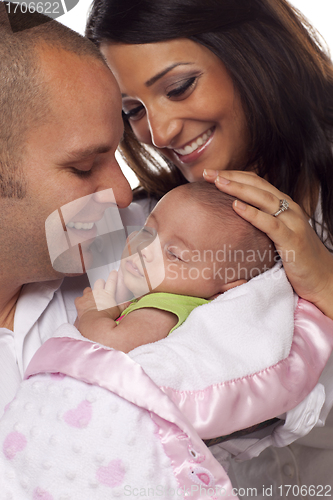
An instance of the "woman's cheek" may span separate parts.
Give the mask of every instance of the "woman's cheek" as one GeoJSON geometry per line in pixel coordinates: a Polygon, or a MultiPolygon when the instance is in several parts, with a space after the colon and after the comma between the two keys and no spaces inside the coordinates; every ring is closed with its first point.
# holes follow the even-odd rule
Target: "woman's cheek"
{"type": "Polygon", "coordinates": [[[139,142],[149,145],[152,145],[152,141],[150,132],[148,122],[146,118],[143,118],[137,122],[133,121],[134,122],[130,123],[132,130],[139,142]]]}

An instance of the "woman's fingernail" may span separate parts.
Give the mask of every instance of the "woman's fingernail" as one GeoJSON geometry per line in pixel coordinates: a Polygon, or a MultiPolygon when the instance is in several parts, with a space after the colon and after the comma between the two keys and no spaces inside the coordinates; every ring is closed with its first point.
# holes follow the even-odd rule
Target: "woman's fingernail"
{"type": "Polygon", "coordinates": [[[238,209],[242,210],[246,210],[247,206],[246,204],[238,200],[235,200],[235,205],[238,209]]]}
{"type": "Polygon", "coordinates": [[[218,171],[210,169],[204,169],[203,175],[205,176],[214,178],[217,177],[218,173],[218,171]]]}
{"type": "Polygon", "coordinates": [[[216,180],[216,184],[217,183],[221,185],[226,185],[230,183],[230,180],[227,179],[223,177],[218,176],[216,180]]]}

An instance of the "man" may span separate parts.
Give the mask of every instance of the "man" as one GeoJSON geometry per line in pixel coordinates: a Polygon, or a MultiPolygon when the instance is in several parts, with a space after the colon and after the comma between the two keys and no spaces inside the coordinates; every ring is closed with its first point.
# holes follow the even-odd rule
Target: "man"
{"type": "Polygon", "coordinates": [[[13,13],[8,14],[5,4],[0,4],[0,214],[0,414],[14,395],[26,367],[37,348],[49,337],[61,323],[74,321],[74,298],[83,285],[73,280],[69,289],[65,284],[59,289],[63,275],[52,268],[45,238],[45,222],[50,214],[72,201],[91,194],[95,204],[99,204],[102,211],[110,205],[110,199],[105,194],[111,187],[118,207],[126,207],[132,200],[131,190],[115,159],[115,151],[123,132],[120,92],[114,79],[98,51],[89,41],[58,23],[38,14],[22,14],[19,8],[13,13]]]}

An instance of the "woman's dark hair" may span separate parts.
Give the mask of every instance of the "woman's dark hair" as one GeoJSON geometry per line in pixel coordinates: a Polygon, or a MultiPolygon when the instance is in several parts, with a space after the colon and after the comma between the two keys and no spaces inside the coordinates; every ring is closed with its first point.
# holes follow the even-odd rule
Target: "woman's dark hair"
{"type": "MultiPolygon", "coordinates": [[[[142,44],[171,40],[177,38],[188,38],[207,47],[220,58],[228,70],[240,95],[246,116],[250,138],[248,162],[243,169],[252,169],[300,204],[314,222],[319,188],[321,195],[323,222],[328,232],[328,241],[333,245],[333,64],[322,48],[312,29],[301,15],[284,0],[94,0],[87,26],[87,36],[97,45],[106,42],[133,44],[142,44]]],[[[120,147],[122,153],[138,176],[143,187],[150,193],[160,196],[175,186],[187,182],[175,166],[168,162],[169,171],[159,165],[136,140],[127,122],[124,139],[120,147]]],[[[323,226],[316,225],[319,234],[323,239],[323,226]]]]}

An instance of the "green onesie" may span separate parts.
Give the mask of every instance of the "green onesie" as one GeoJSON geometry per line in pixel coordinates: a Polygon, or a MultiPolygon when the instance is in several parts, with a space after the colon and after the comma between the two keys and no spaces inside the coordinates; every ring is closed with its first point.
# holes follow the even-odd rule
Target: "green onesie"
{"type": "Polygon", "coordinates": [[[115,322],[118,324],[120,320],[132,311],[144,308],[154,308],[174,313],[178,318],[177,324],[171,329],[169,333],[181,325],[187,318],[193,309],[194,309],[198,306],[209,303],[210,301],[201,298],[189,296],[179,295],[168,293],[152,293],[147,295],[146,295],[139,299],[134,299],[130,305],[124,310],[120,318],[115,322]]]}

